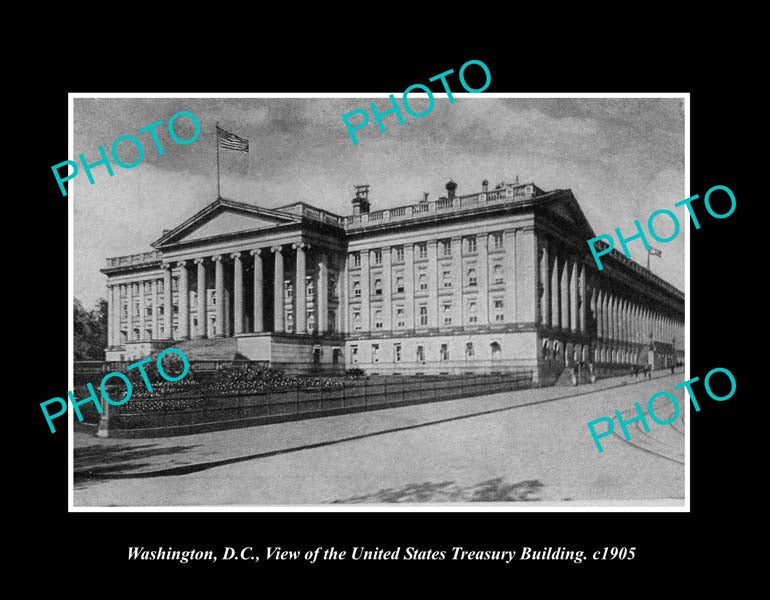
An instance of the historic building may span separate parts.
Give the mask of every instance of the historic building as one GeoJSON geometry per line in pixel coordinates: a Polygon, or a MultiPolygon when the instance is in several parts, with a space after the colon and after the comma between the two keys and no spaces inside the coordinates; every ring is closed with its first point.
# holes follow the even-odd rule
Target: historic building
{"type": "Polygon", "coordinates": [[[534,184],[502,183],[490,190],[485,180],[479,193],[456,195],[457,184],[449,181],[443,198],[371,212],[368,186],[356,186],[352,215],[342,217],[300,202],[270,210],[221,198],[153,242],[154,252],[107,259],[109,318],[107,360],[136,360],[172,343],[194,359],[260,359],[286,371],[338,371],[356,366],[372,373],[470,373],[532,369],[541,382],[552,382],[575,361],[611,365],[654,363],[656,368],[684,358],[684,293],[616,251],[604,257],[604,270],[598,272],[585,240],[596,236],[570,190],[543,191],[534,184]]]}

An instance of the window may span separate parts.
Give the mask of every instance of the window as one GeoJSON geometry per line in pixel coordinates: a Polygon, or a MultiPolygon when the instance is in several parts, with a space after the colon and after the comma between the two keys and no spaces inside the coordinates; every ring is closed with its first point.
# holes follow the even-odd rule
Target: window
{"type": "Polygon", "coordinates": [[[374,285],[375,295],[382,295],[382,282],[381,278],[376,278],[374,282],[374,285]]]}
{"type": "Polygon", "coordinates": [[[423,259],[427,258],[427,243],[423,242],[424,243],[419,243],[415,246],[417,246],[417,252],[418,258],[423,259]]]}
{"type": "Polygon", "coordinates": [[[504,314],[503,310],[504,308],[504,304],[503,299],[497,297],[494,301],[494,311],[495,313],[494,318],[496,322],[504,322],[504,314]]]}
{"type": "Polygon", "coordinates": [[[451,303],[443,303],[443,323],[446,325],[452,323],[452,307],[451,303]]]}
{"type": "Polygon", "coordinates": [[[173,278],[172,281],[172,291],[178,291],[178,282],[179,282],[178,278],[173,278]]]}
{"type": "Polygon", "coordinates": [[[401,343],[395,343],[393,347],[393,356],[394,362],[401,362],[402,358],[402,347],[401,343]]]}
{"type": "Polygon", "coordinates": [[[448,239],[439,241],[441,254],[443,256],[451,256],[451,239],[448,239]]]}
{"type": "Polygon", "coordinates": [[[396,277],[396,293],[404,293],[404,278],[401,274],[396,277]]]}
{"type": "Polygon", "coordinates": [[[381,249],[377,249],[373,251],[373,255],[374,263],[375,264],[377,265],[382,264],[382,253],[381,249]]]}
{"type": "Polygon", "coordinates": [[[164,293],[164,282],[161,278],[161,280],[157,280],[157,287],[158,293],[164,293]]]}
{"type": "Polygon", "coordinates": [[[351,356],[351,363],[358,363],[358,346],[356,345],[351,345],[350,349],[351,353],[350,358],[351,356]]]}
{"type": "Polygon", "coordinates": [[[395,249],[395,260],[398,262],[403,262],[404,260],[404,250],[403,246],[396,246],[395,249]]]}
{"type": "Polygon", "coordinates": [[[336,277],[333,275],[329,275],[328,280],[328,284],[327,295],[329,300],[330,300],[336,297],[336,277]]]}
{"type": "Polygon", "coordinates": [[[309,296],[314,296],[314,283],[312,279],[308,279],[306,282],[306,295],[309,296]]]}
{"type": "Polygon", "coordinates": [[[360,281],[358,280],[354,280],[353,283],[353,294],[355,298],[359,298],[361,296],[361,292],[360,281]]]}
{"type": "Polygon", "coordinates": [[[371,354],[372,362],[379,362],[379,344],[372,344],[371,347],[371,354]]]}
{"type": "Polygon", "coordinates": [[[448,361],[449,359],[449,353],[448,344],[441,344],[440,349],[440,360],[443,361],[448,361]]]}
{"type": "Polygon", "coordinates": [[[353,316],[353,318],[354,330],[358,331],[362,329],[361,320],[361,312],[359,311],[354,311],[353,316]]]}
{"type": "Polygon", "coordinates": [[[422,326],[428,326],[428,312],[427,305],[424,304],[419,306],[420,324],[422,326]]]}
{"type": "Polygon", "coordinates": [[[502,358],[502,352],[500,344],[497,342],[492,342],[490,346],[491,354],[493,360],[498,360],[502,358]]]}
{"type": "Polygon", "coordinates": [[[495,250],[499,250],[503,248],[503,232],[497,232],[492,234],[493,248],[495,250]]]}
{"type": "Polygon", "coordinates": [[[153,311],[152,307],[145,307],[145,315],[149,317],[151,317],[153,313],[153,311]]]}
{"type": "Polygon", "coordinates": [[[503,272],[502,265],[496,263],[493,268],[493,280],[495,284],[499,284],[503,283],[503,272]]]}
{"type": "Polygon", "coordinates": [[[467,342],[465,346],[465,354],[466,358],[472,358],[476,355],[475,354],[474,346],[472,342],[467,342]]]}
{"type": "Polygon", "coordinates": [[[382,318],[382,310],[376,310],[375,313],[374,317],[375,321],[375,328],[378,329],[382,329],[383,325],[382,318]]]}
{"type": "Polygon", "coordinates": [[[128,306],[127,304],[123,304],[121,313],[123,318],[127,318],[128,314],[128,306]]]}
{"type": "Polygon", "coordinates": [[[468,287],[473,287],[477,286],[477,280],[476,269],[473,267],[468,269],[467,274],[468,287]]]}
{"type": "Polygon", "coordinates": [[[466,242],[467,252],[469,253],[473,253],[477,251],[477,240],[476,236],[470,236],[466,238],[466,242]]]}
{"type": "Polygon", "coordinates": [[[327,321],[328,331],[332,331],[332,332],[336,330],[336,312],[332,310],[327,312],[327,321]]]}
{"type": "Polygon", "coordinates": [[[478,320],[477,309],[477,305],[476,301],[468,301],[468,323],[476,323],[478,320]]]}
{"type": "Polygon", "coordinates": [[[134,317],[140,317],[139,302],[135,303],[133,309],[133,313],[132,313],[134,317]]]}
{"type": "Polygon", "coordinates": [[[293,294],[293,286],[291,282],[285,282],[285,296],[288,298],[292,298],[293,294]]]}
{"type": "Polygon", "coordinates": [[[396,306],[396,318],[397,328],[401,328],[405,327],[404,310],[403,306],[396,306]]]}
{"type": "Polygon", "coordinates": [[[307,328],[309,332],[310,332],[314,331],[315,327],[315,319],[314,314],[312,311],[308,312],[307,311],[306,318],[307,328]]]}
{"type": "Polygon", "coordinates": [[[425,361],[424,346],[420,345],[419,344],[416,348],[416,361],[421,362],[425,361]]]}
{"type": "Polygon", "coordinates": [[[161,316],[165,314],[164,306],[162,305],[161,304],[158,308],[158,315],[161,316]]]}
{"type": "Polygon", "coordinates": [[[452,282],[451,271],[445,269],[442,273],[442,277],[443,287],[446,288],[451,288],[452,286],[452,282]]]}
{"type": "Polygon", "coordinates": [[[424,291],[428,289],[427,278],[427,274],[424,272],[420,272],[418,280],[419,282],[419,290],[424,291]]]}
{"type": "Polygon", "coordinates": [[[360,252],[356,252],[352,253],[352,262],[354,267],[360,267],[361,263],[361,259],[360,252]]]}

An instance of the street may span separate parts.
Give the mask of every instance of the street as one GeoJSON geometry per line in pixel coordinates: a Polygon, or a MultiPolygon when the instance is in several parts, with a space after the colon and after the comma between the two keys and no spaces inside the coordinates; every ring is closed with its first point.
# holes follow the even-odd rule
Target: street
{"type": "Polygon", "coordinates": [[[672,388],[683,376],[661,374],[650,380],[623,377],[577,388],[555,387],[504,393],[487,396],[173,438],[141,440],[101,440],[76,433],[74,506],[273,505],[347,503],[405,503],[571,501],[583,504],[642,501],[646,504],[682,505],[684,496],[683,423],[660,427],[647,417],[651,428],[649,435],[631,425],[632,443],[615,434],[602,439],[604,452],[599,455],[585,423],[603,415],[613,416],[616,408],[626,414],[635,401],[645,408],[652,393],[668,389],[682,401],[683,393],[672,388]]]}

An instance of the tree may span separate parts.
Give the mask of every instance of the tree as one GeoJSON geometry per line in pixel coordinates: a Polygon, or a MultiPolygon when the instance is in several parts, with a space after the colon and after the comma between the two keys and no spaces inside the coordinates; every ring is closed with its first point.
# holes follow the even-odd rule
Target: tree
{"type": "Polygon", "coordinates": [[[87,312],[80,301],[75,297],[73,309],[74,313],[74,360],[104,360],[104,350],[107,345],[107,301],[101,297],[97,302],[93,310],[87,312]]]}

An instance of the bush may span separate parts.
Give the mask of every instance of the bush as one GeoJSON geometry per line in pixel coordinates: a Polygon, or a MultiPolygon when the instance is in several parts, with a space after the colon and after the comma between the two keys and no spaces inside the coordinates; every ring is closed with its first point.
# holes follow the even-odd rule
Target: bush
{"type": "Polygon", "coordinates": [[[363,377],[365,376],[365,372],[363,369],[359,368],[351,368],[347,370],[346,371],[346,375],[350,377],[363,377]]]}

